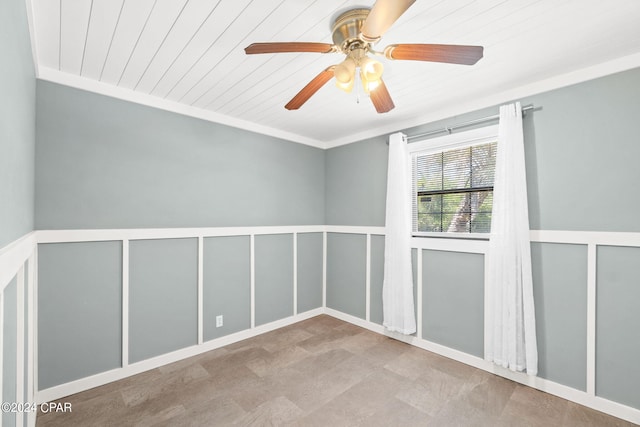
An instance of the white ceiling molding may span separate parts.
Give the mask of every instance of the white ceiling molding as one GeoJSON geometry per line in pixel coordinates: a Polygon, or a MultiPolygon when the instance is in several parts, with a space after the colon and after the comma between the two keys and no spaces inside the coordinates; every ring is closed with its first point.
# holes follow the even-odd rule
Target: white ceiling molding
{"type": "Polygon", "coordinates": [[[159,98],[89,79],[65,73],[45,67],[40,67],[40,80],[47,81],[123,100],[208,121],[270,136],[319,148],[326,148],[323,142],[277,129],[271,128],[236,118],[222,115],[214,112],[196,108],[175,102],[159,98]]]}
{"type": "Polygon", "coordinates": [[[385,128],[371,129],[357,134],[327,142],[323,145],[327,149],[399,131],[445,119],[458,115],[467,113],[494,106],[560,88],[640,67],[640,54],[634,54],[629,56],[568,73],[556,76],[497,94],[480,99],[474,99],[445,109],[385,128]]]}

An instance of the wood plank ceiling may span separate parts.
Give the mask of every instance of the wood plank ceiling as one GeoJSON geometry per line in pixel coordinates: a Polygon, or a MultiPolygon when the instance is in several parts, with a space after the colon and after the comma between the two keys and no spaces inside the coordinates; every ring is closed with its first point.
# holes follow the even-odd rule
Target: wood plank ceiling
{"type": "Polygon", "coordinates": [[[243,48],[256,41],[310,41],[331,43],[331,26],[336,14],[355,6],[372,6],[373,0],[358,1],[348,0],[29,0],[33,11],[35,49],[40,78],[88,88],[100,88],[101,93],[131,93],[130,99],[144,99],[146,103],[182,107],[198,116],[247,127],[313,145],[330,146],[424,122],[442,112],[459,110],[461,105],[477,106],[505,101],[496,95],[514,93],[517,88],[626,57],[636,58],[640,50],[640,2],[636,0],[519,0],[417,0],[375,47],[379,50],[392,43],[433,43],[483,45],[485,57],[473,66],[379,59],[384,65],[384,79],[397,108],[386,114],[377,114],[369,99],[360,90],[347,94],[328,83],[298,111],[286,111],[283,106],[309,81],[327,66],[343,61],[339,54],[312,54],[245,55],[243,48]]]}

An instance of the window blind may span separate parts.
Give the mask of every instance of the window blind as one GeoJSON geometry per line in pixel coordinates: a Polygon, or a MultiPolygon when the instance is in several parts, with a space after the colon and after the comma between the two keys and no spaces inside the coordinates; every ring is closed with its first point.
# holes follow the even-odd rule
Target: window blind
{"type": "Polygon", "coordinates": [[[477,145],[436,152],[418,152],[413,155],[413,183],[412,187],[413,213],[413,233],[428,232],[486,233],[490,231],[493,188],[495,169],[496,142],[477,145]]]}

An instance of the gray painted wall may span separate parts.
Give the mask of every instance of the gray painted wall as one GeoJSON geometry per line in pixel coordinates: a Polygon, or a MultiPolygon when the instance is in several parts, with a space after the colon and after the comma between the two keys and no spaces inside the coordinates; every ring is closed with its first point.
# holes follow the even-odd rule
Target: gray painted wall
{"type": "Polygon", "coordinates": [[[297,235],[297,248],[298,252],[297,257],[297,311],[300,313],[321,307],[323,302],[322,296],[323,280],[323,237],[322,233],[301,233],[297,235]]]}
{"type": "Polygon", "coordinates": [[[121,366],[122,294],[122,247],[120,242],[90,242],[83,243],[41,244],[38,250],[38,319],[38,388],[42,389],[113,369],[121,366]]]}
{"type": "Polygon", "coordinates": [[[370,289],[370,321],[382,325],[383,321],[382,292],[384,276],[384,261],[385,237],[381,236],[371,235],[371,266],[370,289]]]}
{"type": "Polygon", "coordinates": [[[364,319],[366,315],[366,291],[365,287],[366,269],[366,237],[362,235],[335,233],[327,233],[327,272],[326,303],[327,307],[364,319]]]}
{"type": "Polygon", "coordinates": [[[462,253],[428,250],[422,251],[423,265],[422,277],[423,281],[423,338],[480,357],[484,357],[484,256],[480,254],[462,253]]]}
{"type": "Polygon", "coordinates": [[[277,235],[260,235],[255,237],[255,325],[261,325],[293,315],[293,234],[279,234],[277,235]]]}
{"type": "Polygon", "coordinates": [[[535,111],[527,120],[525,141],[531,228],[555,230],[640,231],[640,224],[634,211],[640,208],[640,199],[630,196],[635,193],[640,171],[635,160],[640,156],[640,139],[635,119],[640,116],[640,69],[636,69],[532,97],[524,101],[541,107],[541,111],[535,111]]]}
{"type": "Polygon", "coordinates": [[[640,409],[640,394],[637,387],[640,382],[640,332],[640,311],[638,307],[640,300],[640,273],[638,269],[640,262],[640,248],[616,247],[600,246],[598,250],[597,279],[597,300],[596,327],[596,395],[601,396],[640,409]]]}
{"type": "Polygon", "coordinates": [[[203,259],[203,313],[204,341],[251,328],[251,281],[250,238],[246,236],[234,236],[230,237],[204,238],[203,259]],[[219,315],[223,316],[223,326],[216,328],[216,319],[219,315]]]}
{"type": "Polygon", "coordinates": [[[129,324],[129,362],[136,362],[196,344],[198,339],[197,296],[197,239],[163,239],[130,241],[129,324]]]}
{"type": "MultiPolygon", "coordinates": [[[[640,231],[640,225],[636,213],[640,208],[640,198],[634,197],[636,184],[640,179],[640,170],[635,162],[640,156],[640,139],[635,121],[640,115],[640,68],[521,99],[523,105],[534,104],[538,109],[526,115],[524,122],[530,224],[532,229],[598,231],[640,231]]],[[[328,150],[326,156],[326,200],[325,204],[327,224],[384,226],[385,211],[387,152],[386,138],[380,137],[328,150]]],[[[497,106],[402,131],[409,135],[440,129],[445,126],[495,114],[498,110],[497,106]]]]}
{"type": "Polygon", "coordinates": [[[185,227],[324,224],[324,152],[319,149],[70,88],[50,83],[38,81],[36,158],[35,223],[37,229],[185,227]]]}
{"type": "Polygon", "coordinates": [[[0,52],[2,52],[3,64],[0,68],[0,131],[0,249],[33,229],[34,207],[34,155],[35,133],[35,78],[27,20],[25,2],[20,0],[2,0],[0,4],[0,52]]]}
{"type": "Polygon", "coordinates": [[[384,225],[385,210],[388,149],[386,136],[371,139],[334,148],[326,151],[325,218],[327,225],[343,225],[380,226],[384,225]]]}
{"type": "Polygon", "coordinates": [[[538,376],[581,390],[586,391],[587,313],[587,247],[583,245],[532,243],[531,249],[538,350],[538,376]]]}

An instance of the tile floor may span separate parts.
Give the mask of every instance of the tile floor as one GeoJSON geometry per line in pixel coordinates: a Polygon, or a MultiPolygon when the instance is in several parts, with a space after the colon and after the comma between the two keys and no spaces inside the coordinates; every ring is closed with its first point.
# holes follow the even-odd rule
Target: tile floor
{"type": "Polygon", "coordinates": [[[62,399],[72,404],[72,413],[39,414],[36,426],[265,426],[492,426],[621,426],[634,425],[624,421],[363,329],[328,316],[322,315],[269,333],[62,399]]]}

